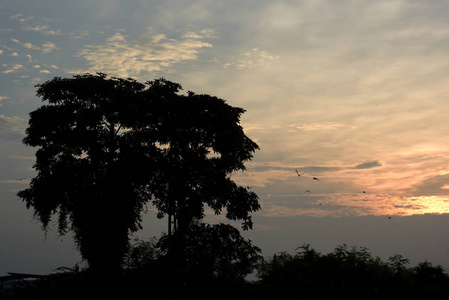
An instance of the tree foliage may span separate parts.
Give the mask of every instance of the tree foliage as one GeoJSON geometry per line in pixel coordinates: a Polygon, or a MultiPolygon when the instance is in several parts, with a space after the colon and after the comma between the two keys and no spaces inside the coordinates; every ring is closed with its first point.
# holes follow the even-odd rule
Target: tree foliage
{"type": "Polygon", "coordinates": [[[240,116],[244,113],[243,109],[229,106],[226,102],[218,98],[207,95],[197,95],[190,91],[186,97],[178,95],[180,86],[168,83],[162,80],[150,82],[151,87],[148,91],[148,99],[154,99],[163,95],[155,113],[159,118],[153,122],[158,125],[155,131],[157,141],[163,150],[164,159],[162,167],[163,171],[158,178],[153,190],[155,197],[154,203],[158,209],[160,218],[166,215],[173,218],[173,229],[185,230],[193,219],[201,220],[204,216],[204,204],[208,205],[216,214],[220,214],[226,207],[226,218],[234,220],[243,219],[243,228],[248,229],[252,227],[252,223],[250,213],[261,209],[256,194],[234,183],[229,176],[234,171],[245,170],[244,162],[251,159],[254,151],[258,149],[257,145],[244,134],[239,124],[240,116]]]}
{"type": "Polygon", "coordinates": [[[258,267],[258,293],[271,297],[282,297],[300,291],[300,297],[311,297],[315,299],[375,299],[412,298],[419,297],[437,299],[446,299],[449,295],[449,277],[440,266],[434,266],[428,262],[420,263],[416,267],[408,268],[409,260],[398,254],[393,255],[385,262],[378,257],[373,257],[366,247],[349,247],[344,244],[335,248],[333,252],[323,255],[310,247],[310,245],[304,245],[298,248],[296,254],[290,254],[286,252],[277,253],[270,258],[262,260],[258,267]]]}
{"type": "MultiPolygon", "coordinates": [[[[194,221],[189,227],[183,249],[185,261],[183,265],[183,271],[179,272],[179,261],[175,253],[170,246],[170,237],[164,233],[158,241],[154,238],[144,241],[137,239],[126,256],[124,267],[127,276],[131,277],[140,282],[148,282],[166,292],[161,292],[164,298],[170,298],[169,294],[178,299],[198,299],[209,298],[211,294],[226,287],[243,288],[246,284],[245,277],[254,270],[261,258],[260,254],[261,250],[256,246],[252,245],[251,241],[243,238],[239,230],[228,224],[216,224],[212,225],[194,221]]],[[[213,299],[228,299],[232,293],[230,290],[225,298],[215,295],[213,299]]],[[[238,292],[234,291],[233,297],[239,297],[238,292]]],[[[224,290],[219,294],[224,295],[224,290]]],[[[179,231],[172,234],[179,234],[179,231]]]]}
{"type": "Polygon", "coordinates": [[[146,205],[153,204],[157,207],[160,216],[169,215],[186,229],[193,218],[201,219],[204,215],[204,204],[209,205],[217,214],[226,208],[226,217],[235,220],[243,220],[244,228],[250,228],[252,224],[250,213],[260,208],[257,195],[237,185],[228,177],[232,172],[245,169],[244,162],[250,159],[258,146],[245,135],[239,122],[243,109],[228,105],[224,100],[208,95],[198,95],[190,92],[186,95],[180,94],[181,85],[162,79],[154,80],[143,84],[131,79],[110,78],[103,74],[86,74],[67,78],[55,78],[37,86],[37,94],[46,104],[31,113],[24,143],[29,146],[37,147],[35,168],[38,173],[31,181],[30,187],[18,193],[47,231],[52,215],[58,215],[58,227],[61,234],[72,231],[83,258],[95,269],[118,269],[129,246],[129,234],[141,228],[141,215],[146,205]]]}
{"type": "MultiPolygon", "coordinates": [[[[227,278],[236,279],[244,279],[248,274],[252,272],[256,263],[262,257],[258,254],[262,251],[257,246],[253,246],[250,240],[245,240],[241,235],[239,230],[228,224],[216,224],[212,225],[196,222],[190,225],[187,231],[183,252],[186,259],[186,268],[185,272],[192,281],[203,282],[209,278],[219,278],[223,280],[227,278]]],[[[159,246],[166,254],[170,255],[169,242],[169,237],[165,235],[159,240],[159,246]]]]}

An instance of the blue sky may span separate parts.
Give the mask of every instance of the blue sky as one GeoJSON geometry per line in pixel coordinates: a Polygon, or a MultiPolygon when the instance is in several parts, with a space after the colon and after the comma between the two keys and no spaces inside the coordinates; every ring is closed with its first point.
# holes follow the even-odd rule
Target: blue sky
{"type": "MultiPolygon", "coordinates": [[[[267,255],[277,251],[292,251],[305,242],[325,253],[342,244],[367,247],[384,258],[399,252],[414,262],[425,260],[448,266],[449,188],[448,114],[449,66],[449,21],[446,14],[449,4],[445,1],[348,1],[312,0],[306,1],[136,1],[109,0],[81,1],[6,1],[0,1],[0,141],[0,272],[32,272],[47,273],[62,265],[72,265],[80,259],[69,235],[59,239],[53,231],[46,239],[31,214],[14,194],[26,186],[35,174],[32,168],[35,150],[21,144],[29,113],[42,104],[35,94],[35,85],[57,76],[66,77],[86,72],[101,72],[112,76],[131,77],[143,82],[162,77],[181,84],[185,91],[210,94],[227,100],[228,104],[246,109],[241,122],[246,134],[261,146],[246,172],[234,175],[235,180],[245,186],[249,184],[259,196],[262,210],[254,215],[255,230],[244,234],[262,248],[267,255]],[[305,174],[298,177],[295,170],[305,174]]],[[[145,219],[142,237],[158,235],[166,226],[154,218],[152,207],[145,219]]]]}

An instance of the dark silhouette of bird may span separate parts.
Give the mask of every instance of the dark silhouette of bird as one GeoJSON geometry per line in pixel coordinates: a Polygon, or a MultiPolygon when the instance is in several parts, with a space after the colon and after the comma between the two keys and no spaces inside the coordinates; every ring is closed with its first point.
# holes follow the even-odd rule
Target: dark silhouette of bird
{"type": "Polygon", "coordinates": [[[298,176],[299,177],[304,174],[306,173],[304,172],[300,174],[299,174],[298,170],[295,170],[298,176]]]}
{"type": "Polygon", "coordinates": [[[320,206],[323,204],[319,203],[320,206]]]}
{"type": "Polygon", "coordinates": [[[319,179],[315,177],[313,177],[313,179],[319,181],[319,179]]]}
{"type": "Polygon", "coordinates": [[[310,190],[306,190],[305,193],[310,193],[310,190]]]}
{"type": "Polygon", "coordinates": [[[17,181],[21,181],[27,178],[19,178],[15,180],[17,181]]]}
{"type": "Polygon", "coordinates": [[[391,219],[393,217],[389,216],[388,219],[391,219]]]}
{"type": "Polygon", "coordinates": [[[366,193],[364,190],[363,193],[366,193]]]}

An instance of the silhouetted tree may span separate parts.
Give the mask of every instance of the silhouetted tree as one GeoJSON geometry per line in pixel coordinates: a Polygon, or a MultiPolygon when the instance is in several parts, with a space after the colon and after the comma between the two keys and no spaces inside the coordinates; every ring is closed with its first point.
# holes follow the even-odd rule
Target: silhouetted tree
{"type": "Polygon", "coordinates": [[[209,205],[217,214],[226,209],[226,217],[233,220],[243,220],[244,230],[252,227],[250,212],[260,209],[256,194],[236,185],[228,176],[233,172],[245,169],[244,161],[249,160],[258,146],[244,134],[239,122],[243,109],[227,105],[224,100],[207,95],[197,95],[190,91],[187,95],[180,95],[181,85],[161,79],[142,84],[132,79],[109,78],[104,74],[86,74],[67,78],[55,78],[37,86],[37,95],[47,103],[31,113],[24,143],[29,146],[37,147],[35,168],[38,173],[32,180],[29,188],[18,193],[28,207],[34,208],[34,215],[47,231],[52,216],[58,214],[58,228],[61,235],[71,229],[82,256],[88,262],[90,269],[112,274],[120,273],[123,257],[129,246],[129,234],[141,228],[141,212],[150,201],[159,209],[159,218],[168,214],[171,224],[183,237],[193,218],[201,219],[204,214],[204,204],[209,205]]]}
{"type": "Polygon", "coordinates": [[[193,219],[200,220],[204,217],[204,204],[206,204],[218,215],[226,208],[226,218],[233,220],[243,220],[243,229],[248,229],[252,227],[252,223],[250,213],[260,209],[257,195],[243,187],[236,184],[230,179],[231,172],[245,170],[244,162],[251,159],[254,151],[258,149],[257,144],[247,137],[239,123],[244,110],[240,108],[229,106],[224,100],[207,95],[198,95],[190,92],[186,95],[179,95],[180,85],[171,83],[164,80],[156,80],[151,82],[147,95],[148,99],[158,99],[158,111],[151,114],[158,115],[156,135],[164,154],[164,161],[163,171],[155,186],[155,204],[159,210],[161,218],[166,215],[171,219],[169,234],[173,230],[186,230],[193,219]]]}
{"type": "Polygon", "coordinates": [[[251,159],[258,146],[245,135],[240,124],[240,118],[245,110],[227,105],[224,100],[207,95],[200,95],[189,91],[186,96],[178,94],[182,86],[162,80],[151,81],[146,97],[150,99],[158,99],[157,111],[151,111],[159,118],[154,122],[158,125],[155,134],[164,155],[161,166],[162,172],[158,175],[152,190],[154,194],[154,205],[159,209],[159,217],[168,216],[168,237],[169,249],[177,262],[180,273],[186,273],[185,242],[189,227],[195,220],[200,221],[204,218],[205,204],[216,214],[220,214],[225,210],[225,216],[232,220],[243,220],[242,226],[245,231],[253,227],[250,213],[260,209],[257,194],[235,183],[230,177],[233,172],[245,170],[244,162],[251,159]]]}
{"type": "Polygon", "coordinates": [[[140,131],[145,121],[135,112],[145,108],[141,95],[146,86],[131,79],[107,78],[105,74],[96,75],[78,75],[71,78],[55,78],[37,86],[37,95],[48,103],[30,113],[29,126],[23,141],[26,145],[37,147],[35,168],[39,174],[32,180],[29,188],[17,193],[26,203],[28,208],[33,207],[35,215],[47,230],[52,214],[59,214],[58,227],[61,235],[73,229],[75,240],[83,258],[87,260],[91,269],[108,273],[117,273],[128,246],[128,234],[140,228],[140,214],[145,204],[150,200],[147,186],[151,178],[154,165],[160,151],[146,136],[139,136],[135,133],[140,131]]]}

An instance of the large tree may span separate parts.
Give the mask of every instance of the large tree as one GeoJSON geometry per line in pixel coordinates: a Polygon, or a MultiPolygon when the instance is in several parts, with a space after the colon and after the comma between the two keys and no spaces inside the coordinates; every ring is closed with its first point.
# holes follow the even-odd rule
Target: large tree
{"type": "Polygon", "coordinates": [[[35,168],[38,173],[31,181],[30,187],[18,193],[47,231],[52,215],[58,215],[58,228],[62,235],[71,229],[82,256],[92,269],[110,272],[118,272],[129,243],[129,234],[141,228],[141,214],[147,204],[152,203],[158,208],[160,217],[168,214],[171,228],[187,228],[192,219],[203,219],[205,203],[218,214],[225,208],[228,219],[243,220],[244,230],[252,226],[250,213],[260,208],[257,195],[236,184],[229,178],[232,172],[245,169],[244,162],[250,159],[258,146],[245,135],[239,123],[243,109],[230,106],[224,100],[207,95],[198,95],[191,92],[180,95],[181,85],[160,78],[143,84],[131,79],[110,78],[103,74],[86,74],[67,78],[55,78],[37,86],[37,95],[47,103],[31,113],[24,143],[37,148],[35,168]]]}

